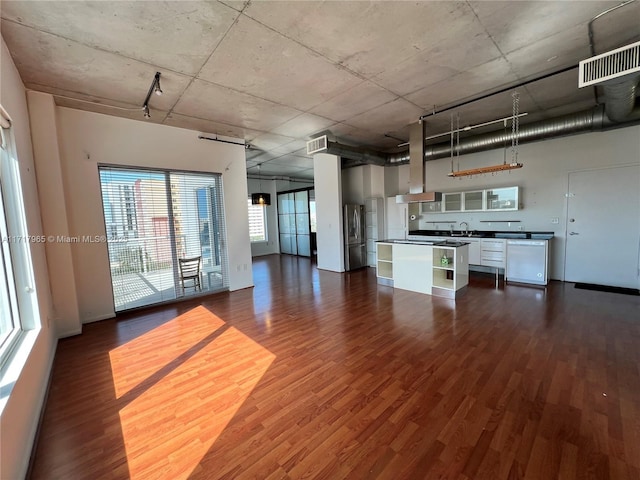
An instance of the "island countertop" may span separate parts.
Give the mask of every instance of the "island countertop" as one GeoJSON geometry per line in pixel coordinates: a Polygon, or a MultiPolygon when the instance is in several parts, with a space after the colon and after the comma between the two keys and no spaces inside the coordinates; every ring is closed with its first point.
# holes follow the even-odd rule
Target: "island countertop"
{"type": "Polygon", "coordinates": [[[443,241],[418,240],[406,239],[384,239],[376,242],[376,243],[405,244],[417,245],[434,246],[443,246],[456,248],[464,245],[468,245],[469,243],[462,240],[458,241],[445,240],[443,241]]]}

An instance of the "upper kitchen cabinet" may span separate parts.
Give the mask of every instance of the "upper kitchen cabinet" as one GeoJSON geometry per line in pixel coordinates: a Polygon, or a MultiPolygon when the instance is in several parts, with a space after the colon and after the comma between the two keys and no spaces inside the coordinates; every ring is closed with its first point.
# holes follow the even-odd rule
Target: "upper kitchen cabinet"
{"type": "Polygon", "coordinates": [[[476,212],[487,211],[504,211],[517,210],[520,208],[519,197],[519,186],[490,189],[442,193],[442,202],[429,202],[421,203],[420,213],[426,214],[431,213],[476,212]]]}
{"type": "Polygon", "coordinates": [[[519,188],[517,187],[510,187],[486,190],[486,210],[491,211],[519,210],[519,188]]]}
{"type": "Polygon", "coordinates": [[[459,212],[463,210],[462,205],[462,192],[458,192],[454,193],[443,193],[443,206],[444,204],[443,211],[446,212],[459,212]]]}
{"type": "Polygon", "coordinates": [[[420,207],[421,213],[440,213],[442,210],[442,203],[443,202],[440,201],[436,202],[424,202],[420,203],[420,207]]]}
{"type": "Polygon", "coordinates": [[[463,192],[463,207],[464,211],[482,211],[484,208],[484,191],[475,191],[463,192]]]}

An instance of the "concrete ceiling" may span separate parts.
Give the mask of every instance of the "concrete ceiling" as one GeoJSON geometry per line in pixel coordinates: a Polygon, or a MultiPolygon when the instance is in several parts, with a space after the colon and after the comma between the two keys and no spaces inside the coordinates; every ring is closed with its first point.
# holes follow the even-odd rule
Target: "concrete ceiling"
{"type": "MultiPolygon", "coordinates": [[[[27,88],[52,93],[58,105],[191,129],[198,132],[241,138],[253,146],[247,153],[247,173],[279,176],[313,179],[313,160],[306,155],[305,141],[322,131],[340,142],[390,152],[408,138],[408,126],[421,115],[465,102],[575,65],[590,55],[587,25],[590,19],[621,1],[466,1],[462,2],[400,1],[209,1],[95,1],[1,1],[1,32],[27,88]],[[161,72],[162,96],[151,96],[151,119],[144,119],[141,107],[156,71],[161,72]]],[[[521,112],[528,112],[522,123],[581,110],[597,104],[593,89],[577,89],[577,68],[519,87],[521,112]]],[[[640,1],[635,1],[593,22],[596,54],[640,40],[640,1]]],[[[455,109],[463,127],[493,120],[512,114],[511,92],[504,92],[455,109]]],[[[449,131],[451,111],[427,118],[427,135],[449,131]]]]}

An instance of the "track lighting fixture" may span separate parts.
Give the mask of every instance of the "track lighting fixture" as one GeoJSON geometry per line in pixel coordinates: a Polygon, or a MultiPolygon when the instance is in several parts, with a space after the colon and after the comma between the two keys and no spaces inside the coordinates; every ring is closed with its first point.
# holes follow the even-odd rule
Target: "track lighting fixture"
{"type": "Polygon", "coordinates": [[[144,114],[144,118],[150,118],[149,103],[150,98],[153,92],[157,95],[162,95],[163,92],[160,86],[160,79],[161,73],[157,71],[156,73],[150,87],[142,107],[144,114]]]}

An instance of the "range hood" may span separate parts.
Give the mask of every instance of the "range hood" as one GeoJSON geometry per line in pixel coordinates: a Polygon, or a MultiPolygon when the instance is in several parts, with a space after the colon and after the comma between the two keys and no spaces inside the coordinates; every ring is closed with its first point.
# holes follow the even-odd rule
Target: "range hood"
{"type": "Polygon", "coordinates": [[[396,195],[396,203],[435,202],[441,200],[442,196],[441,192],[425,192],[424,185],[424,126],[423,122],[419,122],[410,126],[409,153],[409,164],[410,168],[409,175],[409,193],[402,195],[396,195]]]}

